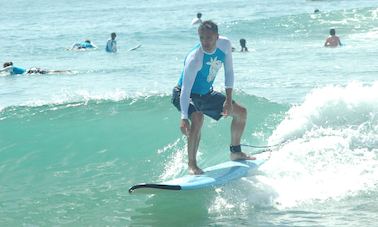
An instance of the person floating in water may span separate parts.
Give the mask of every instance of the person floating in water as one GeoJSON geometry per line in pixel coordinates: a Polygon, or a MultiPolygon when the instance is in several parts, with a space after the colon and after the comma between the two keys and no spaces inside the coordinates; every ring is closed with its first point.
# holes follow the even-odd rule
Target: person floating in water
{"type": "Polygon", "coordinates": [[[330,29],[330,35],[326,40],[324,44],[325,47],[335,47],[342,46],[342,45],[338,36],[336,36],[336,32],[335,29],[330,29]]]}
{"type": "Polygon", "coordinates": [[[106,46],[106,50],[107,52],[111,52],[113,53],[117,52],[117,43],[115,39],[116,39],[116,33],[112,32],[114,33],[111,33],[111,37],[107,42],[106,46]]]}
{"type": "Polygon", "coordinates": [[[68,73],[72,73],[72,71],[68,70],[50,70],[33,67],[27,70],[23,68],[14,66],[13,63],[14,62],[5,62],[3,65],[3,69],[0,69],[0,72],[7,72],[11,75],[31,74],[57,74],[68,73]]]}
{"type": "Polygon", "coordinates": [[[13,66],[13,62],[5,62],[2,69],[0,69],[0,72],[7,72],[11,75],[23,74],[26,73],[27,70],[23,68],[19,67],[13,66]]]}
{"type": "Polygon", "coordinates": [[[240,38],[240,44],[241,48],[240,52],[248,52],[248,48],[246,46],[246,41],[243,37],[241,40],[240,38]]]}
{"type": "Polygon", "coordinates": [[[202,22],[202,18],[201,20],[202,15],[203,14],[199,12],[198,14],[197,12],[197,17],[193,19],[191,24],[194,25],[201,24],[202,22]]]}
{"type": "Polygon", "coordinates": [[[73,44],[71,48],[71,50],[81,50],[92,49],[96,49],[97,47],[89,40],[85,40],[84,42],[76,43],[73,44]]]}
{"type": "Polygon", "coordinates": [[[201,135],[201,130],[205,114],[215,120],[219,120],[222,116],[226,117],[228,116],[232,117],[231,129],[230,156],[230,160],[241,160],[254,159],[241,151],[240,141],[246,124],[247,114],[246,108],[236,103],[232,98],[234,79],[231,44],[230,40],[225,37],[218,36],[218,27],[213,21],[205,21],[198,27],[198,34],[200,43],[185,57],[184,67],[177,85],[174,87],[171,100],[173,105],[181,112],[180,128],[182,133],[187,136],[188,168],[190,174],[203,174],[202,169],[198,167],[196,157],[201,135]],[[213,83],[218,72],[221,68],[224,64],[225,80],[225,95],[219,92],[213,91],[213,83]]]}

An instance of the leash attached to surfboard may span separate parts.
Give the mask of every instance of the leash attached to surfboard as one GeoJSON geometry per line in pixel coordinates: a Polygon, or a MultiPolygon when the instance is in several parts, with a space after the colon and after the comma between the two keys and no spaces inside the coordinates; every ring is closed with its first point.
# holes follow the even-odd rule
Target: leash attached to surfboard
{"type": "Polygon", "coordinates": [[[287,143],[289,141],[287,140],[284,141],[273,145],[266,145],[260,146],[256,145],[244,144],[240,144],[240,146],[255,148],[260,149],[265,149],[263,150],[258,152],[254,152],[251,154],[259,154],[270,151],[271,153],[273,148],[279,147],[287,143]]]}
{"type": "MultiPolygon", "coordinates": [[[[257,160],[229,161],[213,166],[204,169],[204,174],[200,175],[188,175],[163,182],[157,183],[143,183],[135,185],[129,188],[129,193],[139,192],[150,193],[155,193],[161,190],[168,191],[191,190],[207,188],[223,185],[231,181],[238,179],[247,175],[250,170],[256,169],[267,160],[261,159],[257,160]]],[[[272,149],[281,146],[288,141],[285,141],[274,145],[260,146],[245,144],[241,144],[241,146],[256,148],[261,148],[266,150],[253,154],[258,154],[263,153],[268,151],[272,152],[272,149]]]]}

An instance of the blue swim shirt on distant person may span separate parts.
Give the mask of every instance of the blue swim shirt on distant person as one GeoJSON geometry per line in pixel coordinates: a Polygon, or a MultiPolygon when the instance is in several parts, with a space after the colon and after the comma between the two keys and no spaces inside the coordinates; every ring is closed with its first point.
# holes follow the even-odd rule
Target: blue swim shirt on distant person
{"type": "Polygon", "coordinates": [[[94,48],[94,47],[91,43],[87,42],[83,42],[79,43],[80,47],[83,48],[94,48]]]}
{"type": "Polygon", "coordinates": [[[10,71],[10,74],[13,75],[19,74],[23,74],[27,71],[25,69],[18,67],[14,67],[14,65],[10,71]]]}

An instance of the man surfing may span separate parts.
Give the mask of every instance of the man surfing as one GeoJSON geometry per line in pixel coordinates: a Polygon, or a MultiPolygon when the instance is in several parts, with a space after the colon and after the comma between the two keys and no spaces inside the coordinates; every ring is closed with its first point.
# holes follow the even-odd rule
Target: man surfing
{"type": "Polygon", "coordinates": [[[172,103],[181,113],[180,129],[183,134],[187,136],[188,142],[187,144],[189,173],[194,175],[203,174],[203,170],[197,166],[196,156],[200,140],[201,129],[203,124],[204,114],[218,121],[222,117],[232,116],[231,131],[230,160],[251,160],[256,159],[247,155],[241,151],[240,141],[246,124],[247,112],[246,108],[236,103],[232,98],[234,79],[231,42],[225,37],[218,36],[218,27],[213,21],[205,21],[198,27],[198,33],[200,42],[188,55],[185,60],[184,69],[177,85],[173,90],[172,99],[172,103]],[[218,71],[224,64],[225,78],[225,91],[226,95],[213,90],[213,83],[218,71]]]}

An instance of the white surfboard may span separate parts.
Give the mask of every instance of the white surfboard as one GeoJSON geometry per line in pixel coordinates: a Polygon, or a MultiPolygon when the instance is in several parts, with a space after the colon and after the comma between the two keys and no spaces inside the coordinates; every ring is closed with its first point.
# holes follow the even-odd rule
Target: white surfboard
{"type": "Polygon", "coordinates": [[[129,51],[133,51],[141,47],[143,45],[139,44],[138,45],[128,50],[129,51]]]}
{"type": "Polygon", "coordinates": [[[256,169],[266,161],[261,159],[259,160],[229,161],[213,166],[204,169],[204,174],[200,175],[187,175],[182,177],[167,181],[159,183],[143,183],[132,186],[129,190],[129,193],[138,192],[148,192],[152,193],[157,190],[193,190],[197,189],[210,188],[216,186],[223,185],[231,181],[238,179],[247,175],[250,170],[256,169]]]}

